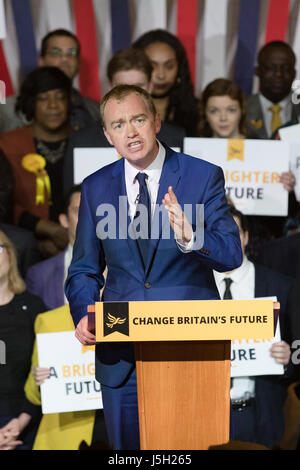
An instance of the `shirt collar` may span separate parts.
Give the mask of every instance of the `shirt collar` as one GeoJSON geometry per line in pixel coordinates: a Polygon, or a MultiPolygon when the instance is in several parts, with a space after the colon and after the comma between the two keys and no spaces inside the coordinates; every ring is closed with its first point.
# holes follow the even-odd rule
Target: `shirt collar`
{"type": "MultiPolygon", "coordinates": [[[[260,92],[259,96],[262,103],[265,108],[269,110],[269,107],[275,104],[269,100],[263,95],[260,92]]],[[[288,96],[278,103],[275,103],[279,105],[280,105],[282,109],[285,109],[290,103],[290,97],[288,94],[288,96]]]]}
{"type": "MultiPolygon", "coordinates": [[[[148,176],[148,181],[153,181],[159,183],[163,165],[165,159],[166,151],[162,144],[157,140],[158,145],[159,149],[158,148],[158,153],[155,159],[148,167],[143,170],[143,173],[146,173],[148,176]]],[[[138,172],[138,170],[134,167],[125,159],[125,173],[129,180],[132,184],[135,182],[135,178],[138,172]]]]}
{"type": "Polygon", "coordinates": [[[226,273],[222,273],[214,271],[215,278],[218,283],[221,283],[224,278],[231,278],[233,282],[239,283],[248,273],[250,269],[252,264],[248,259],[246,255],[244,255],[242,265],[238,268],[230,272],[226,273]]]}

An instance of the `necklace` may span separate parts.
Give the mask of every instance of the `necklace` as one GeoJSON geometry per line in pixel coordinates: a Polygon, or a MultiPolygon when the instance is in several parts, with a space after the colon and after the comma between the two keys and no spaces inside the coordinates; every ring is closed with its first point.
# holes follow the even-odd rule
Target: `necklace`
{"type": "Polygon", "coordinates": [[[37,150],[41,155],[45,157],[48,162],[54,164],[64,156],[64,154],[67,142],[67,139],[62,140],[60,144],[57,148],[51,148],[44,142],[38,139],[36,139],[36,146],[37,150]]]}

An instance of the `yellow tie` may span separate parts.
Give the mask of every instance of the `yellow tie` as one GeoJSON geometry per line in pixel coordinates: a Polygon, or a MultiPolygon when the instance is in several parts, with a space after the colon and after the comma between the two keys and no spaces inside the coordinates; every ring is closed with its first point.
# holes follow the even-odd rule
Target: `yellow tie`
{"type": "Polygon", "coordinates": [[[282,121],[281,119],[280,112],[282,109],[281,105],[275,104],[271,106],[270,105],[269,109],[272,113],[271,124],[271,133],[273,134],[274,131],[282,125],[282,121]]]}

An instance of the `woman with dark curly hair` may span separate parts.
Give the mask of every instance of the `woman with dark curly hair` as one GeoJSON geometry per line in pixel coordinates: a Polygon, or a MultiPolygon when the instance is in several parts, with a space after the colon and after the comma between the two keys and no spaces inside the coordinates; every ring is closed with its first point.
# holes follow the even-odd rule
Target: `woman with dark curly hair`
{"type": "Polygon", "coordinates": [[[213,137],[237,139],[246,137],[246,100],[242,90],[236,83],[228,79],[222,78],[218,78],[207,85],[201,96],[200,103],[200,110],[199,133],[200,137],[213,137]]]}
{"type": "Polygon", "coordinates": [[[34,232],[39,240],[38,246],[43,257],[54,255],[66,247],[67,241],[67,235],[58,222],[58,216],[61,211],[63,203],[63,162],[70,130],[71,80],[58,67],[38,67],[26,77],[21,87],[17,102],[17,109],[23,113],[31,124],[2,134],[0,138],[0,147],[9,161],[13,170],[15,183],[14,194],[14,223],[34,232]]]}
{"type": "Polygon", "coordinates": [[[141,49],[145,52],[150,59],[153,66],[152,81],[153,86],[152,95],[156,108],[162,120],[183,127],[186,131],[187,136],[197,136],[198,114],[198,104],[194,92],[187,55],[184,47],[177,37],[165,30],[158,29],[147,32],[134,42],[133,47],[141,49]]]}

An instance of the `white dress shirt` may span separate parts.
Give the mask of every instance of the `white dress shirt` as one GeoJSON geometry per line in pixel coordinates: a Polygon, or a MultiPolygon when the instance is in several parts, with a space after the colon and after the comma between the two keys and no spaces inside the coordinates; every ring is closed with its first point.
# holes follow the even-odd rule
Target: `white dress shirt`
{"type": "MultiPolygon", "coordinates": [[[[160,205],[162,201],[157,201],[157,198],[159,187],[162,170],[166,155],[166,151],[162,144],[157,139],[158,147],[158,153],[154,161],[146,168],[142,172],[148,176],[146,183],[151,203],[151,214],[153,218],[156,204],[160,205]]],[[[125,175],[125,180],[129,209],[129,215],[132,221],[135,214],[138,202],[139,188],[139,183],[136,176],[139,171],[134,167],[125,159],[124,167],[125,175]]],[[[187,243],[182,240],[178,240],[175,236],[178,247],[180,250],[186,253],[192,251],[194,238],[192,237],[191,241],[187,243]]]]}
{"type": "MultiPolygon", "coordinates": [[[[249,261],[247,257],[244,256],[242,265],[240,267],[229,273],[221,273],[214,271],[214,276],[220,297],[223,298],[225,290],[225,285],[224,278],[231,278],[233,282],[230,287],[233,299],[238,300],[249,300],[255,298],[255,269],[253,263],[249,261]]],[[[231,399],[245,400],[255,396],[255,380],[251,377],[236,377],[231,379],[231,388],[230,395],[231,399]]]]}
{"type": "MultiPolygon", "coordinates": [[[[274,104],[270,101],[264,96],[260,92],[259,98],[262,109],[264,121],[266,128],[268,136],[269,138],[272,135],[271,128],[272,113],[269,108],[274,104]]],[[[277,104],[281,106],[280,116],[283,124],[291,120],[292,116],[292,104],[291,97],[289,96],[277,104]]]]}

